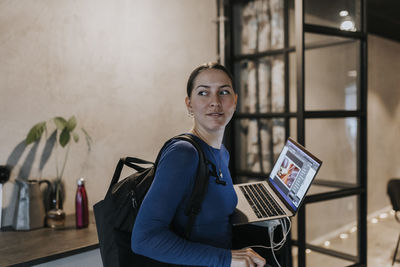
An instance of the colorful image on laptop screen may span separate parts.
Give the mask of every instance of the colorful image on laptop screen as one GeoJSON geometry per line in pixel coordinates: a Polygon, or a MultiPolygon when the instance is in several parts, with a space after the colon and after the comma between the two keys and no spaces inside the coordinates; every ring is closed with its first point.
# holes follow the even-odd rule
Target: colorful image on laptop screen
{"type": "Polygon", "coordinates": [[[298,207],[305,195],[320,165],[320,163],[307,154],[304,150],[289,139],[286,143],[269,177],[269,181],[273,187],[275,187],[289,204],[296,211],[298,207]]]}

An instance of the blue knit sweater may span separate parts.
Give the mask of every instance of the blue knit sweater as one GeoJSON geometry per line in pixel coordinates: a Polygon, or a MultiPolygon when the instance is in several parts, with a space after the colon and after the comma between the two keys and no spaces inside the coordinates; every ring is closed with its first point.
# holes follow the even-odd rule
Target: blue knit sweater
{"type": "Polygon", "coordinates": [[[197,151],[193,145],[188,142],[180,140],[174,140],[163,150],[153,183],[144,199],[138,214],[132,234],[132,250],[136,253],[164,262],[176,264],[200,266],[230,266],[231,258],[230,250],[232,234],[232,227],[229,220],[237,204],[237,197],[233,188],[232,181],[228,168],[229,154],[224,146],[219,149],[215,149],[200,139],[196,137],[204,152],[206,157],[221,169],[226,186],[216,183],[216,177],[210,177],[207,192],[204,199],[201,212],[196,218],[190,241],[181,238],[187,225],[188,218],[184,213],[185,206],[192,191],[199,159],[197,151]]]}

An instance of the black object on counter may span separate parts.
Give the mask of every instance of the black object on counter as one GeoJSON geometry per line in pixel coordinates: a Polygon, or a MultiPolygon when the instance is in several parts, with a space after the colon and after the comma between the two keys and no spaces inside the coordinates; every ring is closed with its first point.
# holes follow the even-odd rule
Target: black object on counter
{"type": "Polygon", "coordinates": [[[3,184],[7,182],[9,180],[11,171],[11,167],[7,165],[0,165],[0,183],[3,184]]]}

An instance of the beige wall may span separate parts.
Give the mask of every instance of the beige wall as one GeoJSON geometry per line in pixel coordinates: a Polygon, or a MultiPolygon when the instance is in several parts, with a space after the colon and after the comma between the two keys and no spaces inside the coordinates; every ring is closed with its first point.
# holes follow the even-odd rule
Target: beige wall
{"type": "MultiPolygon", "coordinates": [[[[16,165],[12,173],[13,179],[19,176],[20,169],[29,170],[30,178],[53,178],[55,174],[55,164],[51,159],[40,174],[38,168],[43,145],[38,146],[32,168],[26,165],[34,154],[31,146],[25,149],[21,144],[31,126],[35,123],[58,115],[68,117],[74,114],[92,136],[94,143],[90,155],[86,151],[82,134],[79,143],[72,146],[64,177],[67,190],[65,209],[68,214],[74,212],[74,200],[77,178],[86,177],[90,206],[103,197],[119,157],[130,155],[153,160],[163,141],[175,134],[188,130],[191,124],[184,103],[186,79],[194,67],[201,63],[217,60],[216,41],[216,5],[214,0],[185,0],[107,1],[103,0],[65,1],[0,1],[0,120],[2,125],[0,133],[0,163],[16,165]]],[[[16,192],[12,182],[8,182],[4,187],[5,225],[10,225],[14,204],[11,200],[16,192]]],[[[60,158],[64,155],[59,151],[60,158]]]]}

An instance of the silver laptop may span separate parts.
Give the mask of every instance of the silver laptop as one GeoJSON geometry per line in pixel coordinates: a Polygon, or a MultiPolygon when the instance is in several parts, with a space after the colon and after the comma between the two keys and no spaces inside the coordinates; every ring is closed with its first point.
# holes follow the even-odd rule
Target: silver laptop
{"type": "Polygon", "coordinates": [[[235,184],[234,188],[238,197],[238,203],[235,211],[231,218],[232,225],[238,225],[268,220],[277,219],[285,217],[294,216],[304,199],[306,194],[322,163],[323,162],[309,152],[302,146],[289,137],[282,150],[267,180],[265,181],[239,184],[235,184]]]}

